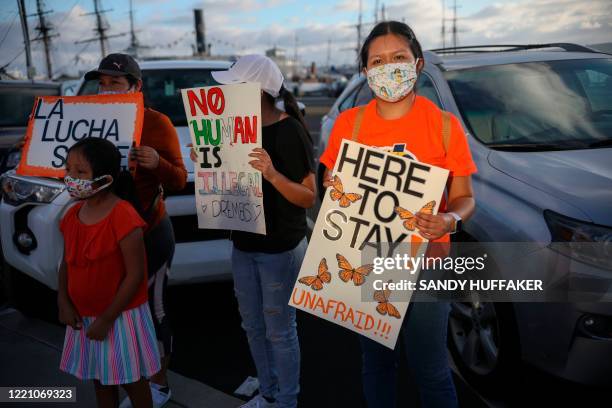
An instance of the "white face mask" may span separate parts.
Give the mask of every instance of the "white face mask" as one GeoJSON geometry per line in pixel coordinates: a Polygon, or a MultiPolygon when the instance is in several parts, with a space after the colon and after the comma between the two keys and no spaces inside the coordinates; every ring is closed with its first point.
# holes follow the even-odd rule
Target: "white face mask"
{"type": "Polygon", "coordinates": [[[113,95],[130,93],[134,92],[134,90],[131,86],[127,91],[116,91],[108,90],[104,91],[100,90],[98,91],[98,95],[113,95]]]}
{"type": "Polygon", "coordinates": [[[402,99],[412,91],[417,79],[417,68],[418,58],[416,61],[409,63],[404,62],[400,63],[390,63],[367,70],[367,77],[369,86],[377,97],[388,102],[395,102],[402,99]]]}

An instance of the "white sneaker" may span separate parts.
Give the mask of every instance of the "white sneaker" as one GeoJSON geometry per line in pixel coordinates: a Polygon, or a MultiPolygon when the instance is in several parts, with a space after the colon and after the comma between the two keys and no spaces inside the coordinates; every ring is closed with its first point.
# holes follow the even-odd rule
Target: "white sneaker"
{"type": "Polygon", "coordinates": [[[159,408],[163,407],[167,403],[168,403],[171,398],[172,394],[170,389],[166,385],[165,387],[151,382],[149,382],[152,396],[153,406],[155,408],[159,408]]]}
{"type": "Polygon", "coordinates": [[[127,398],[126,396],[119,406],[119,408],[132,408],[131,399],[130,401],[129,395],[127,398]]]}
{"type": "MultiPolygon", "coordinates": [[[[171,396],[171,390],[167,387],[163,387],[157,384],[149,382],[150,386],[153,404],[153,408],[159,408],[163,406],[170,400],[171,396]]],[[[119,404],[119,408],[132,408],[131,400],[127,397],[119,404]]]]}
{"type": "Polygon", "coordinates": [[[276,403],[271,403],[267,401],[266,400],[262,395],[257,395],[245,404],[241,405],[240,408],[276,408],[276,403]]]}

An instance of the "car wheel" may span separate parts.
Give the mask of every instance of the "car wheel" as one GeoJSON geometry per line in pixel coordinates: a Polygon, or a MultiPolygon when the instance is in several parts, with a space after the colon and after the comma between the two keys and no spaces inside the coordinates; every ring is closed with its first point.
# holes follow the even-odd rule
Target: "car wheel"
{"type": "Polygon", "coordinates": [[[520,357],[520,347],[512,303],[504,303],[484,302],[474,296],[471,302],[452,302],[448,327],[448,346],[454,361],[460,372],[468,382],[484,393],[496,394],[502,387],[506,388],[510,384],[515,383],[516,375],[521,368],[520,357]]]}

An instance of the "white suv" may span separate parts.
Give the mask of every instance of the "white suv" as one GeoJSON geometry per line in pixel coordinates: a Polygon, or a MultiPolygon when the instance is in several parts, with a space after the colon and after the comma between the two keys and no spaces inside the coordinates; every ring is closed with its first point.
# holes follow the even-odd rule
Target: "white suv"
{"type": "MultiPolygon", "coordinates": [[[[145,61],[140,64],[143,75],[143,89],[146,105],[169,116],[177,130],[185,165],[188,171],[188,183],[183,191],[166,193],[166,207],[173,224],[177,243],[174,259],[169,278],[171,284],[211,280],[229,279],[231,275],[231,244],[229,240],[229,232],[220,230],[199,230],[197,222],[194,191],[193,164],[189,157],[190,138],[179,89],[211,85],[215,83],[211,76],[211,71],[228,69],[231,63],[224,61],[167,60],[163,61],[145,61]]],[[[5,282],[16,283],[22,272],[56,291],[57,285],[57,270],[63,251],[63,239],[58,226],[63,214],[72,202],[61,181],[54,179],[18,176],[12,171],[2,175],[2,202],[0,206],[0,225],[1,241],[4,258],[3,270],[5,282]]],[[[97,92],[97,82],[84,81],[80,84],[78,94],[91,94],[97,92]]],[[[9,291],[13,295],[28,297],[28,304],[32,299],[32,294],[27,287],[11,287],[9,291]]]]}

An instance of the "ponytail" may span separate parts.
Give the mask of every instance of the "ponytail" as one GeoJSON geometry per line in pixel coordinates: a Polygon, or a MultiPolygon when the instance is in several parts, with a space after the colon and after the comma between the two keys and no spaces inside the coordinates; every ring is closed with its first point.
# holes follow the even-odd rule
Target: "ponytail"
{"type": "Polygon", "coordinates": [[[113,185],[113,191],[115,195],[124,200],[129,202],[136,210],[139,214],[143,214],[143,209],[139,199],[136,193],[136,188],[134,180],[130,172],[126,170],[122,170],[118,173],[113,185]]]}
{"type": "Polygon", "coordinates": [[[287,90],[283,85],[279,92],[279,96],[282,97],[284,105],[284,109],[287,114],[297,120],[302,126],[310,140],[313,144],[313,139],[309,132],[302,114],[297,103],[297,101],[292,93],[287,90]]]}

